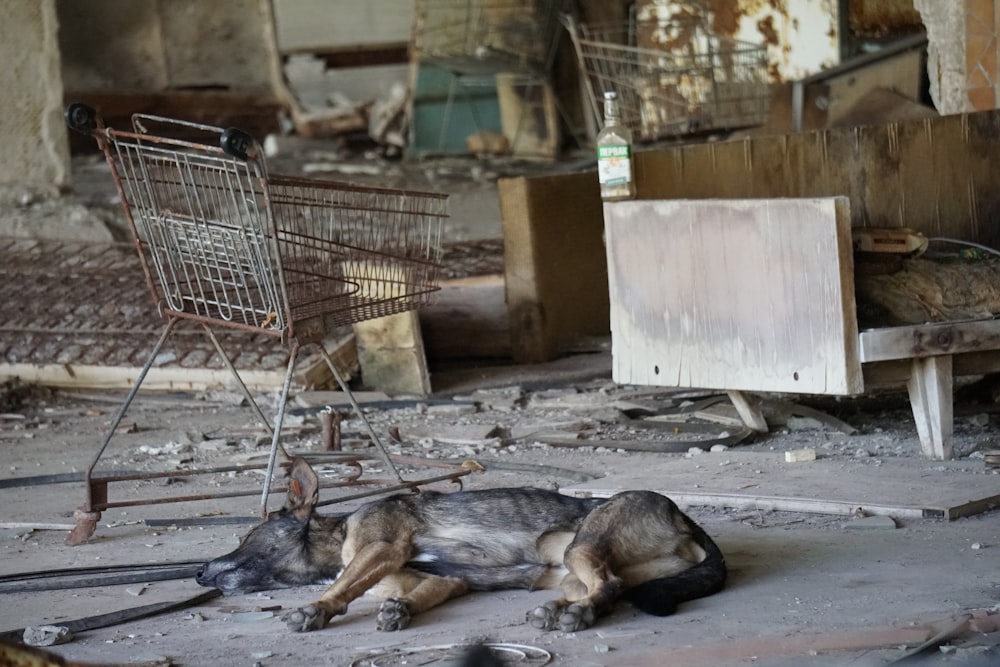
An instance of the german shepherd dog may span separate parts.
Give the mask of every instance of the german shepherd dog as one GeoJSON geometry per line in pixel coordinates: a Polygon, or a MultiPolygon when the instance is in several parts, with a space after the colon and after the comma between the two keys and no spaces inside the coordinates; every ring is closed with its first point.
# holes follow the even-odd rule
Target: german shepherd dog
{"type": "Polygon", "coordinates": [[[667,497],[648,491],[626,491],[607,499],[581,499],[539,489],[515,488],[442,493],[429,491],[396,495],[368,503],[348,515],[324,516],[314,512],[318,496],[318,476],[304,460],[296,457],[290,464],[287,503],[248,533],[233,552],[207,563],[196,576],[197,583],[231,594],[333,581],[319,599],[283,617],[293,631],[321,630],[332,617],[346,613],[349,604],[372,588],[384,598],[377,616],[377,628],[386,631],[406,629],[414,616],[470,591],[562,588],[563,596],[529,612],[526,619],[537,629],[571,632],[588,628],[623,598],[645,612],[663,616],[673,613],[679,603],[716,593],[725,585],[725,559],[714,541],[667,497]]]}

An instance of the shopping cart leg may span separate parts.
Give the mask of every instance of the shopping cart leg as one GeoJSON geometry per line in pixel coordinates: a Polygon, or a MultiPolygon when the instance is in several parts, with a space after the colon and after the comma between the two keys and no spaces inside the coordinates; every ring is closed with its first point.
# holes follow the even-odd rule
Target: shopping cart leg
{"type": "Polygon", "coordinates": [[[260,512],[262,518],[267,518],[267,502],[272,483],[272,478],[278,453],[280,451],[283,463],[289,461],[289,456],[280,443],[280,438],[292,376],[300,346],[298,342],[293,341],[290,348],[288,365],[272,433],[272,440],[261,498],[260,512]]]}
{"type": "Polygon", "coordinates": [[[91,537],[95,531],[104,505],[107,501],[107,483],[93,480],[93,473],[96,466],[117,430],[162,347],[178,320],[170,317],[144,366],[111,423],[102,443],[84,474],[85,490],[85,502],[74,514],[76,525],[65,540],[65,544],[72,546],[79,545],[91,537]],[[95,504],[103,507],[95,510],[95,504]]]}
{"type": "Polygon", "coordinates": [[[222,359],[224,364],[233,376],[240,390],[264,426],[273,437],[274,432],[269,420],[264,414],[243,381],[241,377],[233,365],[230,359],[221,346],[211,327],[203,323],[202,325],[212,342],[218,354],[222,359]]]}
{"type": "Polygon", "coordinates": [[[363,423],[384,464],[396,477],[398,481],[403,482],[404,480],[391,460],[385,447],[378,435],[370,424],[348,385],[341,375],[336,365],[323,345],[317,343],[323,357],[341,389],[347,396],[355,412],[363,423]]]}

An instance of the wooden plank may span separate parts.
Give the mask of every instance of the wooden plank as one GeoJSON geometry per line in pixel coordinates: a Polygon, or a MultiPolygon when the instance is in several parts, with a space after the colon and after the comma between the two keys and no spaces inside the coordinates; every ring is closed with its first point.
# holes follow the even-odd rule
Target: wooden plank
{"type": "MultiPolygon", "coordinates": [[[[912,364],[910,359],[897,359],[885,361],[863,363],[862,369],[866,388],[879,386],[906,385],[912,371],[912,364]]],[[[957,377],[1000,372],[1000,350],[964,353],[953,355],[953,376],[957,377]]]]}
{"type": "MultiPolygon", "coordinates": [[[[55,364],[38,365],[21,363],[0,366],[0,377],[18,377],[23,381],[52,387],[110,389],[131,388],[141,369],[137,367],[122,367],[55,364]]],[[[150,369],[142,385],[143,391],[203,391],[213,389],[236,389],[231,372],[225,369],[155,367],[150,369]]],[[[272,390],[283,385],[285,370],[263,371],[241,370],[240,375],[247,387],[253,390],[272,390]]]]}
{"type": "Polygon", "coordinates": [[[855,394],[863,390],[853,298],[853,270],[847,199],[633,201],[604,204],[610,281],[613,373],[616,382],[661,386],[833,394],[855,394]]]}
{"type": "Polygon", "coordinates": [[[848,196],[851,205],[852,227],[909,227],[930,237],[939,236],[992,244],[994,231],[988,223],[1000,198],[1000,165],[992,158],[1000,125],[1000,110],[985,111],[862,127],[840,128],[803,134],[764,136],[730,142],[694,145],[635,153],[638,199],[848,196]]]}
{"type": "Polygon", "coordinates": [[[919,358],[937,355],[984,351],[1000,349],[1000,320],[983,320],[985,321],[932,323],[921,325],[881,328],[860,332],[860,356],[862,362],[885,361],[895,359],[919,358]]]}
{"type": "Polygon", "coordinates": [[[603,259],[603,221],[600,215],[601,200],[595,172],[583,172],[555,177],[532,179],[523,177],[497,180],[505,243],[505,277],[513,359],[519,363],[536,363],[553,358],[582,338],[608,335],[608,308],[607,267],[603,259]]]}
{"type": "Polygon", "coordinates": [[[743,423],[752,430],[759,433],[768,433],[768,426],[766,420],[759,406],[752,405],[743,393],[735,390],[727,392],[730,400],[739,415],[743,423]]]}
{"type": "Polygon", "coordinates": [[[605,497],[624,490],[647,489],[664,493],[683,506],[707,505],[752,510],[798,511],[851,516],[860,508],[866,513],[891,515],[895,517],[956,519],[994,508],[1000,503],[1000,490],[990,475],[981,475],[982,461],[951,461],[941,464],[948,468],[940,484],[928,484],[926,459],[884,459],[882,465],[873,467],[861,462],[851,463],[821,458],[807,463],[785,463],[782,452],[752,452],[733,449],[718,455],[706,454],[689,458],[665,457],[664,466],[653,470],[627,465],[604,477],[565,486],[559,490],[567,495],[605,497]],[[948,484],[946,477],[961,478],[962,484],[948,484]]]}
{"type": "MultiPolygon", "coordinates": [[[[701,506],[722,507],[745,510],[800,512],[846,516],[852,516],[860,509],[870,515],[884,515],[910,519],[928,518],[927,511],[918,506],[901,506],[873,504],[860,505],[849,501],[835,501],[807,498],[760,496],[749,494],[693,493],[654,489],[670,498],[682,508],[701,506]]],[[[578,497],[588,497],[607,498],[629,489],[629,486],[608,486],[592,490],[580,490],[573,488],[560,489],[561,493],[578,497]]],[[[941,515],[935,513],[930,516],[936,517],[941,515]]]]}

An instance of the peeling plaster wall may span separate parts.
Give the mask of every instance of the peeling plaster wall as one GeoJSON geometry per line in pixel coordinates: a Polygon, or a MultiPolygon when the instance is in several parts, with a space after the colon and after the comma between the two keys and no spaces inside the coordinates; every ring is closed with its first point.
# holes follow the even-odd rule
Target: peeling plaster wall
{"type": "Polygon", "coordinates": [[[66,91],[101,90],[143,90],[158,91],[174,88],[218,87],[244,91],[275,90],[278,67],[270,0],[228,0],[224,3],[195,0],[56,0],[60,23],[73,27],[60,34],[63,63],[62,74],[66,91]]]}
{"type": "Polygon", "coordinates": [[[0,63],[0,89],[5,91],[0,104],[0,144],[3,148],[0,164],[0,203],[27,192],[52,192],[67,182],[69,170],[69,153],[62,113],[62,86],[60,74],[60,57],[57,40],[58,28],[54,0],[0,0],[0,63]]]}

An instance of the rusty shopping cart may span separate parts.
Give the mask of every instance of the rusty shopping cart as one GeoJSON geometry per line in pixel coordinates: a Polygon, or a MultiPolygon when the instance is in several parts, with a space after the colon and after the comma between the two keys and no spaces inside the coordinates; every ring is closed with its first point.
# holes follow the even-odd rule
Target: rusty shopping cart
{"type": "Polygon", "coordinates": [[[713,130],[727,130],[760,125],[766,121],[770,107],[767,52],[763,46],[713,34],[698,16],[685,22],[630,19],[624,23],[582,24],[567,16],[562,19],[572,39],[592,112],[599,127],[603,121],[600,101],[606,91],[616,91],[624,122],[638,141],[648,141],[713,130]]]}
{"type": "MultiPolygon", "coordinates": [[[[276,462],[288,461],[280,439],[294,367],[302,345],[315,345],[366,429],[379,457],[395,478],[394,488],[414,488],[419,484],[462,475],[464,471],[413,482],[404,481],[322,342],[336,327],[418,308],[438,287],[441,224],[446,217],[447,197],[439,194],[377,188],[268,174],[257,142],[247,133],[150,115],[134,115],[132,132],[108,129],[93,109],[75,104],[66,109],[69,126],[96,139],[111,168],[154,303],[167,322],[85,474],[86,500],[76,515],[76,527],[66,542],[77,544],[92,536],[102,510],[129,505],[206,499],[202,496],[109,503],[108,482],[138,479],[141,475],[94,475],[96,467],[172,329],[183,320],[201,326],[258,418],[272,434],[260,511],[265,515],[276,462]],[[273,427],[256,402],[214,334],[215,328],[275,336],[288,344],[289,358],[273,427]]],[[[345,462],[360,469],[357,455],[345,462]]],[[[251,494],[237,492],[209,497],[251,494]]]]}

